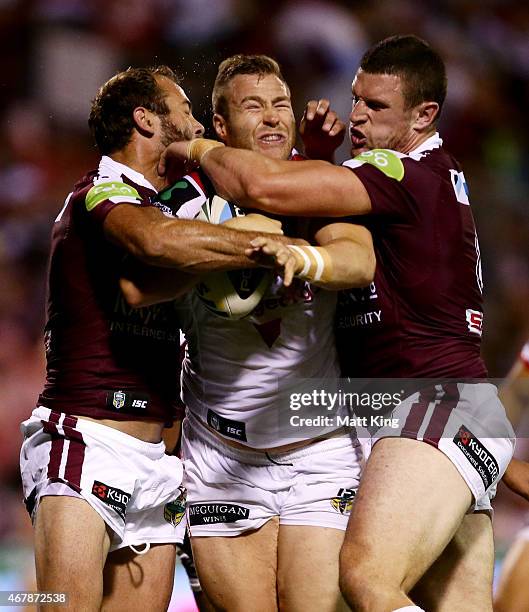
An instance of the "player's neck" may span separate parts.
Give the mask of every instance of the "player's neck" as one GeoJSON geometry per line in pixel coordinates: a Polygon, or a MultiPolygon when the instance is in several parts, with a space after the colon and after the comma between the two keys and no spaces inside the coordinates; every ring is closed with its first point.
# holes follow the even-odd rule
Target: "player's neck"
{"type": "Polygon", "coordinates": [[[420,146],[428,139],[436,133],[436,129],[435,127],[423,133],[414,132],[407,141],[400,146],[398,150],[402,153],[408,154],[420,146]]]}
{"type": "Polygon", "coordinates": [[[157,171],[157,168],[160,156],[160,152],[150,147],[141,146],[133,141],[122,149],[112,154],[112,158],[116,161],[125,165],[142,174],[157,190],[161,190],[166,184],[164,177],[160,177],[157,171]]]}

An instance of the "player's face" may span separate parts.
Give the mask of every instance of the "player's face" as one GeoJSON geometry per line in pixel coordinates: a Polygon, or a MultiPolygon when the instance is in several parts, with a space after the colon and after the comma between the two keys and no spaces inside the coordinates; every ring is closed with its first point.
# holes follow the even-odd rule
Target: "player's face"
{"type": "Polygon", "coordinates": [[[214,123],[218,136],[229,146],[257,151],[269,157],[280,159],[288,159],[295,141],[295,121],[289,92],[285,84],[276,75],[236,75],[226,87],[226,97],[228,105],[228,118],[215,114],[214,123]]]}
{"type": "Polygon", "coordinates": [[[384,74],[373,74],[364,72],[360,69],[357,73],[352,85],[353,102],[350,120],[351,154],[353,157],[365,151],[377,148],[387,148],[406,153],[412,148],[414,135],[412,128],[414,121],[413,108],[406,108],[402,90],[402,82],[399,76],[384,74]]]}
{"type": "Polygon", "coordinates": [[[166,77],[158,77],[157,79],[161,90],[165,93],[165,101],[170,111],[168,115],[160,116],[161,135],[160,136],[161,143],[164,147],[168,146],[171,142],[177,141],[188,140],[202,136],[204,132],[203,126],[193,117],[190,102],[182,88],[166,77]]]}

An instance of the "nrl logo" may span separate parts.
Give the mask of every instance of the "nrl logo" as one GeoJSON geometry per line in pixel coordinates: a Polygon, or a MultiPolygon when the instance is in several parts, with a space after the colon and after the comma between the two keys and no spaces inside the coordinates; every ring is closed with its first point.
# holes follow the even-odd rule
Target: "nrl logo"
{"type": "Polygon", "coordinates": [[[126,394],[121,391],[116,391],[118,392],[114,392],[112,404],[117,409],[121,409],[125,404],[126,394]]]}
{"type": "Polygon", "coordinates": [[[341,514],[350,514],[356,493],[353,489],[347,489],[341,488],[338,492],[336,497],[331,499],[331,504],[334,509],[341,514]]]}
{"type": "Polygon", "coordinates": [[[179,486],[180,495],[173,501],[168,503],[164,506],[164,517],[165,521],[171,524],[175,527],[179,525],[185,513],[187,495],[187,491],[184,486],[179,486]]]}

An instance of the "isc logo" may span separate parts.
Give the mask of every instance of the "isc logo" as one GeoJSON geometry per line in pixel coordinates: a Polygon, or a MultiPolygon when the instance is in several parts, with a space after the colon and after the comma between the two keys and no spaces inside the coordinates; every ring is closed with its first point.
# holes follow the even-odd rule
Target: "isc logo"
{"type": "Polygon", "coordinates": [[[135,399],[132,402],[132,407],[134,408],[138,408],[145,409],[147,406],[147,400],[143,400],[135,399]]]}
{"type": "Polygon", "coordinates": [[[242,436],[242,430],[235,427],[229,426],[227,426],[227,434],[229,435],[233,435],[238,437],[242,436]]]}

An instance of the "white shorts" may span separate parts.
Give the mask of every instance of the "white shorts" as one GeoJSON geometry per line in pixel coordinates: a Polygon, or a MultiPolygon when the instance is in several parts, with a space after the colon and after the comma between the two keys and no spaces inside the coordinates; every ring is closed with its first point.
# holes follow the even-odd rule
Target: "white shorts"
{"type": "Polygon", "coordinates": [[[31,417],[20,425],[24,439],[21,450],[20,464],[25,503],[33,520],[41,497],[49,495],[81,497],[88,502],[113,531],[110,552],[124,547],[152,543],[182,543],[185,532],[185,490],[182,485],[183,471],[182,463],[177,457],[166,455],[163,441],[156,444],[145,442],[110,427],[40,407],[34,410],[31,417]]]}
{"type": "Polygon", "coordinates": [[[373,444],[380,439],[390,437],[405,437],[422,441],[434,446],[446,455],[455,466],[469,487],[474,497],[473,511],[488,511],[492,509],[491,502],[496,493],[497,484],[503,475],[513,455],[515,446],[515,434],[497,394],[497,388],[489,383],[463,383],[447,382],[423,389],[407,398],[390,414],[395,426],[384,426],[373,435],[373,444]]]}
{"type": "Polygon", "coordinates": [[[185,467],[184,483],[188,491],[188,523],[192,536],[236,536],[246,531],[257,529],[273,517],[278,516],[281,525],[305,525],[345,530],[355,494],[358,487],[363,465],[362,451],[357,439],[345,434],[310,444],[292,451],[272,454],[250,450],[240,450],[227,445],[206,428],[196,417],[189,413],[183,424],[182,454],[185,467]]]}

